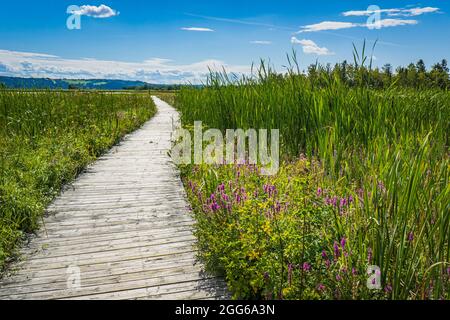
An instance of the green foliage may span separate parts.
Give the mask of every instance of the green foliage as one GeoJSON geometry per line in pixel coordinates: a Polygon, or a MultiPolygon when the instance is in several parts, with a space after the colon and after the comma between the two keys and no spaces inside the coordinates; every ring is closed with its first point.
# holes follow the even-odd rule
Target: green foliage
{"type": "Polygon", "coordinates": [[[359,67],[357,85],[351,87],[339,77],[330,73],[317,72],[313,78],[295,72],[295,58],[290,60],[291,70],[287,76],[279,76],[264,63],[253,77],[237,80],[226,74],[211,74],[208,85],[203,89],[184,88],[177,94],[175,102],[185,126],[192,126],[194,121],[203,121],[208,128],[231,129],[280,129],[284,162],[278,175],[269,179],[261,176],[251,166],[237,167],[218,166],[184,167],[183,174],[196,219],[201,256],[210,268],[224,274],[236,298],[266,297],[297,299],[450,299],[450,167],[448,143],[450,128],[450,92],[438,89],[413,89],[392,87],[383,90],[371,88],[371,77],[362,66],[366,59],[356,56],[359,67]],[[381,267],[383,291],[369,291],[366,286],[366,271],[369,263],[381,267]],[[279,192],[275,198],[269,199],[261,193],[265,185],[274,185],[279,192]],[[232,199],[230,204],[221,202],[222,192],[216,190],[222,183],[226,186],[225,194],[232,199]],[[244,202],[235,200],[242,187],[246,194],[244,202]],[[283,209],[275,214],[269,214],[278,201],[283,209]],[[320,257],[323,250],[327,259],[320,257]],[[345,237],[345,246],[339,244],[345,237]]]}
{"type": "Polygon", "coordinates": [[[0,270],[6,261],[10,257],[15,246],[23,234],[35,230],[45,208],[65,183],[70,182],[91,162],[117,142],[127,133],[137,128],[144,122],[156,113],[156,108],[148,94],[128,94],[65,92],[36,92],[4,91],[0,94],[0,154],[1,160],[0,185],[0,270]]]}

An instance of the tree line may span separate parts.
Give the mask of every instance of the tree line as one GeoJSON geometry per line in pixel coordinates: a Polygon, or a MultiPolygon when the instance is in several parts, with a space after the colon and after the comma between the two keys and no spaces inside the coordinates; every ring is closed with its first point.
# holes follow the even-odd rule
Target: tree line
{"type": "Polygon", "coordinates": [[[410,63],[407,67],[399,66],[395,70],[391,64],[386,64],[380,68],[378,67],[372,68],[372,62],[367,66],[357,63],[351,64],[346,61],[338,63],[333,66],[329,64],[325,66],[317,64],[310,65],[307,70],[306,75],[311,81],[318,82],[324,81],[324,79],[332,77],[337,78],[341,81],[350,86],[356,86],[363,85],[379,89],[387,88],[395,86],[419,89],[426,88],[437,88],[446,90],[450,89],[449,67],[446,59],[432,65],[428,70],[424,62],[421,58],[415,63],[410,63]]]}

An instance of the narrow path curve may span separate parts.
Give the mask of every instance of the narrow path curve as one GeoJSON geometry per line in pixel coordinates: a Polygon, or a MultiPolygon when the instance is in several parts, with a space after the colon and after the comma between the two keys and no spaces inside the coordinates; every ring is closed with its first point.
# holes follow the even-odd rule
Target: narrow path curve
{"type": "Polygon", "coordinates": [[[188,212],[185,194],[176,166],[171,162],[168,152],[171,146],[171,135],[178,120],[178,112],[159,98],[153,97],[159,112],[140,129],[124,138],[122,142],[92,165],[52,203],[44,220],[44,224],[36,236],[22,249],[21,260],[12,266],[10,273],[0,281],[0,299],[217,299],[227,297],[226,285],[220,280],[203,273],[201,265],[196,262],[195,239],[192,233],[193,221],[188,212]]]}

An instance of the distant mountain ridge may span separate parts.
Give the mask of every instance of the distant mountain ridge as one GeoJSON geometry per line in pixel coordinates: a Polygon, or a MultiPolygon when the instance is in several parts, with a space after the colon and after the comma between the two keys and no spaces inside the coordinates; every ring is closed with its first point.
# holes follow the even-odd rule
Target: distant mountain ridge
{"type": "Polygon", "coordinates": [[[18,89],[87,89],[110,90],[142,89],[151,89],[168,90],[177,88],[177,85],[151,84],[140,81],[117,80],[101,79],[61,79],[39,78],[24,78],[18,77],[0,76],[0,83],[3,83],[7,88],[18,89]]]}

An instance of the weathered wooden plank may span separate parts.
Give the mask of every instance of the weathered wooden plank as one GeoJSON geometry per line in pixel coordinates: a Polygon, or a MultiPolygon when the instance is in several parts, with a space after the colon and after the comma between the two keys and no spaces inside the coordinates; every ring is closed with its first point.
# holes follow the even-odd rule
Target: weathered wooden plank
{"type": "Polygon", "coordinates": [[[41,229],[22,250],[22,258],[14,264],[5,278],[0,281],[0,299],[193,299],[226,298],[227,292],[224,283],[202,272],[202,265],[196,262],[195,239],[192,233],[193,220],[189,213],[185,194],[177,170],[168,155],[174,123],[179,119],[175,109],[155,98],[159,112],[155,117],[134,133],[126,136],[124,140],[93,164],[73,183],[65,187],[63,193],[49,206],[41,229]],[[76,290],[67,287],[68,266],[76,266],[80,270],[81,287],[76,290]]]}

